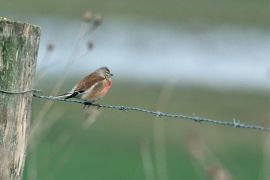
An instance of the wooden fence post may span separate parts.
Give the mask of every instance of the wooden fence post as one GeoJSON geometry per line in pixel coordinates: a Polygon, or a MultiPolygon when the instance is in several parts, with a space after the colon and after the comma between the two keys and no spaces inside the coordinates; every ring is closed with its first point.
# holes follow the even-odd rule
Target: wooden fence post
{"type": "MultiPolygon", "coordinates": [[[[0,17],[0,89],[8,91],[18,92],[32,89],[35,72],[37,55],[40,36],[40,27],[35,26],[25,23],[17,22],[0,17]]],[[[32,92],[21,94],[6,94],[0,92],[0,180],[15,180],[22,179],[27,145],[31,114],[32,92]]]]}

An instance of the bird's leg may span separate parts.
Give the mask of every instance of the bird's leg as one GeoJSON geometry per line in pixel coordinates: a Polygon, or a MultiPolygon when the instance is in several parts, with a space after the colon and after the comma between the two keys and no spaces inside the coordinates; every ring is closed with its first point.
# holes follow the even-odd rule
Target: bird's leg
{"type": "Polygon", "coordinates": [[[97,108],[97,110],[100,110],[101,106],[99,103],[96,102],[99,101],[99,98],[94,100],[91,102],[95,103],[95,105],[97,108]]]}
{"type": "Polygon", "coordinates": [[[84,104],[84,108],[89,107],[94,104],[93,103],[92,101],[85,101],[84,104]]]}
{"type": "Polygon", "coordinates": [[[97,104],[97,110],[101,110],[100,109],[102,106],[99,104],[97,104]]]}

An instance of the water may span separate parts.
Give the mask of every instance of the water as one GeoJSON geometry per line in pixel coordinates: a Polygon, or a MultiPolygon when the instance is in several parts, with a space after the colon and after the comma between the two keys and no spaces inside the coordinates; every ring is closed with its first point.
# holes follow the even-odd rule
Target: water
{"type": "Polygon", "coordinates": [[[253,27],[243,27],[234,25],[220,25],[168,24],[162,24],[155,22],[143,22],[134,20],[116,19],[111,18],[106,20],[101,27],[86,37],[78,43],[79,47],[78,46],[74,52],[74,48],[80,27],[80,22],[60,21],[51,19],[44,20],[39,20],[35,23],[42,26],[42,35],[39,55],[38,70],[45,66],[49,67],[48,74],[62,73],[65,63],[71,59],[76,61],[70,68],[71,73],[85,75],[96,68],[104,65],[108,66],[115,75],[114,79],[129,79],[147,82],[164,82],[172,79],[180,84],[198,84],[209,85],[218,87],[257,88],[269,89],[270,77],[270,31],[253,27]],[[46,44],[52,41],[55,45],[55,50],[47,61],[41,62],[46,52],[46,44]],[[86,42],[91,38],[94,42],[94,50],[86,55],[82,56],[87,50],[86,42]]]}

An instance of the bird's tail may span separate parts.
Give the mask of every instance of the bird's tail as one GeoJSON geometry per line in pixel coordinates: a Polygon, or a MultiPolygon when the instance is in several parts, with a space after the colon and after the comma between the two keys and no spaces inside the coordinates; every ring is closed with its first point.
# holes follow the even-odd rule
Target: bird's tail
{"type": "Polygon", "coordinates": [[[60,98],[67,99],[74,97],[79,93],[76,92],[68,92],[70,93],[61,94],[63,95],[56,96],[56,98],[60,98]]]}

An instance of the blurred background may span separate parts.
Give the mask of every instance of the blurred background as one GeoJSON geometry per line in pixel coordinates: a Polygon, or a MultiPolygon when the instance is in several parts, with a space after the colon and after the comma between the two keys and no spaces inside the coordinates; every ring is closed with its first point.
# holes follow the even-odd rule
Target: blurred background
{"type": "MultiPolygon", "coordinates": [[[[77,81],[100,66],[108,66],[114,75],[112,89],[106,97],[100,101],[104,104],[124,105],[148,108],[154,110],[226,120],[236,119],[246,123],[270,126],[270,53],[270,13],[268,0],[166,0],[139,0],[135,1],[109,0],[46,1],[26,0],[22,1],[8,0],[1,0],[0,15],[12,19],[31,23],[42,27],[36,77],[36,89],[42,89],[44,94],[53,95],[61,94],[70,90],[77,81]]],[[[49,102],[34,98],[33,109],[32,126],[24,176],[25,180],[83,179],[154,180],[195,179],[231,180],[235,179],[254,180],[270,180],[270,134],[249,130],[213,126],[166,118],[156,118],[146,114],[93,108],[83,109],[81,105],[58,102],[49,102]]]]}

